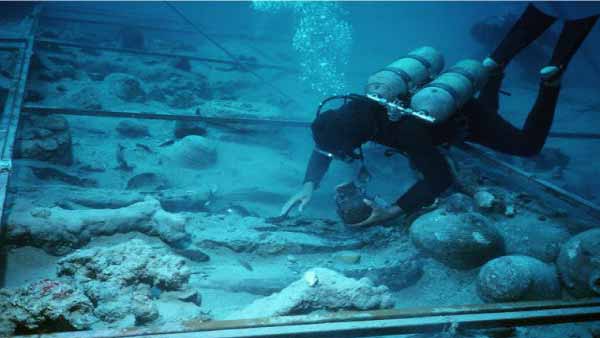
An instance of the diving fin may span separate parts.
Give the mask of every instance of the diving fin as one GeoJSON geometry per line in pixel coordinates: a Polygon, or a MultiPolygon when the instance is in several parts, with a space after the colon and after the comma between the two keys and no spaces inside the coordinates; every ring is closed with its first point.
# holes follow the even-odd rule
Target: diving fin
{"type": "Polygon", "coordinates": [[[555,48],[551,59],[549,65],[558,67],[562,73],[589,33],[598,19],[600,15],[592,16],[580,19],[566,21],[560,34],[559,39],[555,48]]]}
{"type": "Polygon", "coordinates": [[[558,18],[544,13],[531,4],[529,4],[524,12],[498,46],[490,56],[490,58],[503,68],[522,50],[530,44],[546,31],[558,18]]]}

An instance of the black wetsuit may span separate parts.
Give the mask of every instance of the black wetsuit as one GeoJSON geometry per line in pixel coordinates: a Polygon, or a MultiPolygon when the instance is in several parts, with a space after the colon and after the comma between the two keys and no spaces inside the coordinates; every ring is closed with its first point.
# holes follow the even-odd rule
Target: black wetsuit
{"type": "MultiPolygon", "coordinates": [[[[396,122],[389,121],[383,107],[377,104],[361,101],[351,101],[339,109],[361,110],[360,114],[370,114],[375,123],[366,126],[361,135],[360,144],[371,141],[396,149],[408,157],[414,167],[423,175],[423,179],[414,184],[409,190],[398,199],[396,203],[404,212],[411,213],[434,202],[436,198],[452,184],[452,175],[448,162],[436,147],[445,144],[451,144],[457,140],[457,135],[466,128],[460,126],[460,116],[467,120],[466,137],[459,140],[474,142],[504,153],[520,156],[532,156],[540,152],[547,138],[552,122],[560,88],[541,85],[534,105],[522,129],[516,128],[498,114],[498,95],[502,78],[490,79],[478,96],[466,103],[455,117],[439,124],[432,125],[413,117],[404,118],[396,122]]],[[[330,165],[331,158],[313,150],[303,182],[312,182],[318,185],[330,165]]]]}

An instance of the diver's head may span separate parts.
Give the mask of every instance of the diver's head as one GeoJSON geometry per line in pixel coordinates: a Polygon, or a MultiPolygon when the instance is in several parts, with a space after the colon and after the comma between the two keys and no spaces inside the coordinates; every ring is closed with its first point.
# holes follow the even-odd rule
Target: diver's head
{"type": "Polygon", "coordinates": [[[317,149],[324,153],[328,153],[339,159],[347,160],[351,160],[360,158],[355,150],[373,137],[376,131],[376,120],[372,109],[382,109],[379,105],[369,102],[356,100],[348,103],[337,109],[328,110],[318,115],[311,125],[312,133],[317,149]]]}

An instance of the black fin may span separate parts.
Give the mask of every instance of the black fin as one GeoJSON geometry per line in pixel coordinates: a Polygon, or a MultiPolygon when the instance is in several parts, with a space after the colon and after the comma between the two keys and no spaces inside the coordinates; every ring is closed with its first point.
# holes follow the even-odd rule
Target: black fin
{"type": "Polygon", "coordinates": [[[531,4],[529,4],[524,12],[498,46],[490,56],[492,60],[499,64],[501,67],[505,67],[511,60],[516,55],[535,40],[551,26],[558,18],[548,15],[544,13],[531,4]]]}
{"type": "Polygon", "coordinates": [[[564,70],[593,27],[599,17],[599,15],[592,16],[580,19],[567,21],[565,22],[552,56],[550,63],[550,65],[559,67],[562,70],[564,70]]]}

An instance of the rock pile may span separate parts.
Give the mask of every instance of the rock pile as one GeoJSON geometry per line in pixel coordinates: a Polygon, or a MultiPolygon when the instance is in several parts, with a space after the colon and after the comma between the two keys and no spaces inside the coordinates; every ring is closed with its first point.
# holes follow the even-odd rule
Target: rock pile
{"type": "Polygon", "coordinates": [[[53,115],[49,116],[37,115],[26,115],[22,121],[22,125],[17,136],[15,151],[15,157],[49,162],[54,164],[69,165],[73,164],[72,140],[68,122],[64,117],[53,115]]]}
{"type": "Polygon", "coordinates": [[[88,297],[79,289],[69,284],[57,280],[43,279],[15,289],[0,289],[0,336],[9,336],[13,334],[28,334],[38,332],[52,332],[88,329],[97,320],[93,314],[94,306],[88,297]]]}
{"type": "Polygon", "coordinates": [[[101,97],[96,87],[91,86],[86,86],[68,96],[69,107],[80,109],[93,110],[99,110],[103,108],[101,97]]]}
{"type": "Polygon", "coordinates": [[[104,80],[111,94],[126,102],[133,102],[142,103],[146,101],[146,94],[139,80],[131,75],[122,73],[112,73],[105,78],[104,80]]]}
{"type": "Polygon", "coordinates": [[[90,300],[95,304],[94,315],[104,321],[112,322],[121,319],[130,314],[134,315],[136,324],[143,324],[157,319],[159,315],[157,307],[152,301],[152,288],[156,288],[162,291],[172,291],[185,289],[191,273],[183,258],[171,254],[164,250],[157,249],[141,240],[133,240],[128,242],[109,247],[104,247],[82,250],[76,252],[58,261],[58,275],[68,278],[72,284],[77,285],[90,300]]]}
{"type": "Polygon", "coordinates": [[[59,260],[57,273],[60,279],[44,279],[16,289],[0,289],[0,334],[4,335],[89,329],[97,321],[114,322],[130,316],[137,326],[159,319],[158,307],[153,300],[153,290],[164,292],[169,297],[175,297],[183,302],[200,304],[201,298],[197,291],[188,289],[187,284],[191,274],[183,258],[170,254],[166,248],[158,249],[141,240],[134,240],[109,247],[100,247],[78,251],[59,260]]]}

